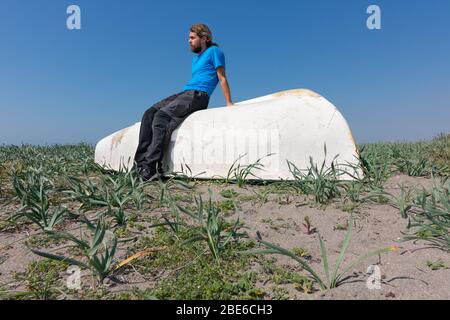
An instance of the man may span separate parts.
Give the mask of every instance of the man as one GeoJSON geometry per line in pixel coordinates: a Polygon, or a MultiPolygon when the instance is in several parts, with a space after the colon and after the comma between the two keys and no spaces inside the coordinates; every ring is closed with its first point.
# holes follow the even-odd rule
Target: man
{"type": "Polygon", "coordinates": [[[154,179],[163,174],[162,170],[163,148],[170,139],[174,129],[180,125],[191,113],[208,108],[209,99],[219,81],[228,106],[232,106],[230,90],[225,72],[225,60],[224,55],[216,43],[212,42],[212,33],[206,24],[195,24],[190,27],[189,40],[191,51],[197,54],[192,61],[192,79],[184,86],[183,91],[170,96],[153,105],[144,114],[141,123],[138,147],[134,159],[139,173],[145,181],[154,179]]]}

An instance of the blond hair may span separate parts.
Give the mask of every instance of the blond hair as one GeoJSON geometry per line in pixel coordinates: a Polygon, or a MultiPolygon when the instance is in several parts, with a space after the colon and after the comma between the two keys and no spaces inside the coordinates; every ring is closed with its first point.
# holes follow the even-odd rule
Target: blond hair
{"type": "Polygon", "coordinates": [[[214,46],[218,46],[218,44],[212,41],[213,38],[212,33],[208,26],[205,24],[200,23],[196,24],[193,24],[190,29],[190,32],[194,32],[195,33],[200,37],[206,37],[206,41],[207,47],[214,46]]]}

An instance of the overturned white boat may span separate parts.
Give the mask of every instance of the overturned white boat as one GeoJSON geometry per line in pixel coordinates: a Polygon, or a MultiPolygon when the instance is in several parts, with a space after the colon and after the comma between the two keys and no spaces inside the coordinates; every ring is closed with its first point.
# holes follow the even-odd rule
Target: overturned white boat
{"type": "MultiPolygon", "coordinates": [[[[301,171],[311,166],[310,158],[320,168],[324,162],[327,169],[333,163],[338,169],[348,171],[340,179],[352,180],[353,175],[362,176],[361,170],[352,168],[359,164],[359,157],[352,133],[342,114],[327,99],[312,91],[304,89],[283,91],[238,103],[231,107],[211,108],[193,113],[172,133],[171,139],[164,152],[163,167],[166,174],[183,172],[199,178],[208,178],[233,177],[233,171],[240,171],[247,166],[258,163],[251,172],[255,175],[247,174],[246,179],[293,180],[291,162],[301,171]],[[326,145],[326,155],[323,149],[326,145]]],[[[138,123],[109,135],[98,142],[95,149],[95,162],[113,170],[129,170],[132,166],[139,139],[140,121],[138,123]]]]}

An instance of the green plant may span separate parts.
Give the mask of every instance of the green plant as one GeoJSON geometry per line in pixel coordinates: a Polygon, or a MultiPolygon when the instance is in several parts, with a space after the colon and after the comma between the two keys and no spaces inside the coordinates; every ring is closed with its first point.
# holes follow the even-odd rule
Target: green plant
{"type": "Polygon", "coordinates": [[[393,173],[392,164],[392,159],[388,153],[387,147],[381,144],[375,144],[373,145],[363,145],[360,149],[359,156],[359,160],[358,167],[362,170],[363,174],[363,179],[359,178],[358,180],[370,186],[370,188],[379,189],[383,188],[383,184],[389,177],[393,173]]]}
{"type": "Polygon", "coordinates": [[[430,192],[428,192],[424,189],[419,197],[416,198],[416,204],[422,211],[411,216],[409,221],[408,228],[413,231],[413,232],[405,236],[401,241],[420,240],[425,240],[439,248],[446,250],[450,250],[450,197],[448,184],[447,182],[449,177],[448,176],[442,179],[439,186],[433,186],[430,192]]]}
{"type": "Polygon", "coordinates": [[[408,174],[410,176],[424,176],[428,174],[429,162],[428,164],[429,159],[425,152],[426,146],[424,143],[418,142],[419,143],[408,144],[404,144],[395,143],[390,146],[391,148],[392,156],[395,160],[394,163],[397,168],[400,172],[408,174]]]}
{"type": "Polygon", "coordinates": [[[217,178],[223,182],[221,183],[228,184],[232,182],[233,176],[232,175],[235,170],[235,168],[236,162],[240,160],[246,154],[242,154],[244,155],[239,156],[232,164],[229,169],[226,177],[220,176],[213,176],[213,178],[217,178]]]}
{"type": "Polygon", "coordinates": [[[250,176],[259,179],[253,172],[253,170],[263,170],[264,165],[260,161],[264,158],[272,155],[275,153],[270,153],[258,159],[254,162],[248,165],[242,165],[238,161],[247,154],[240,155],[233,163],[229,169],[226,177],[220,176],[213,176],[213,178],[221,179],[223,183],[228,184],[234,180],[239,187],[243,187],[247,182],[247,180],[250,176]]]}
{"type": "Polygon", "coordinates": [[[339,188],[340,182],[338,178],[342,173],[335,167],[334,162],[337,156],[333,160],[329,168],[325,168],[325,158],[320,168],[314,163],[312,157],[310,157],[310,166],[305,170],[300,170],[291,162],[287,160],[288,167],[295,180],[294,185],[303,193],[308,195],[313,194],[316,202],[321,204],[325,204],[337,196],[340,196],[340,192],[339,188]],[[306,170],[306,173],[301,172],[306,170]]]}
{"type": "Polygon", "coordinates": [[[364,185],[362,181],[346,181],[341,184],[341,187],[345,190],[346,194],[346,197],[353,203],[359,203],[361,200],[361,194],[364,190],[364,185]]]}
{"type": "Polygon", "coordinates": [[[393,206],[399,210],[402,218],[406,219],[408,216],[408,212],[412,209],[417,193],[417,188],[407,188],[403,185],[398,185],[401,194],[397,197],[390,193],[383,191],[378,191],[378,194],[385,195],[390,198],[393,203],[393,206]]]}
{"type": "Polygon", "coordinates": [[[265,250],[257,250],[251,251],[248,253],[257,254],[281,254],[290,257],[299,263],[311,276],[318,284],[322,290],[334,288],[340,285],[344,281],[343,276],[355,266],[365,260],[371,257],[382,253],[391,251],[397,248],[393,246],[372,251],[354,260],[340,271],[342,264],[344,260],[346,251],[350,242],[352,233],[353,219],[350,217],[349,227],[342,246],[340,254],[331,274],[328,263],[328,255],[322,239],[319,234],[319,239],[322,257],[323,267],[323,271],[325,275],[325,280],[311,267],[310,263],[293,252],[269,242],[263,240],[259,232],[257,232],[257,241],[269,248],[265,250]]]}
{"type": "Polygon", "coordinates": [[[112,198],[113,200],[111,205],[109,200],[108,203],[108,207],[106,213],[106,215],[113,217],[118,226],[125,226],[128,218],[127,219],[126,213],[124,208],[127,203],[131,200],[131,195],[127,194],[129,195],[124,196],[123,194],[119,194],[118,192],[113,192],[112,194],[112,198]]]}
{"type": "Polygon", "coordinates": [[[423,156],[423,157],[419,159],[415,159],[405,158],[398,164],[400,172],[405,172],[410,176],[426,176],[428,173],[427,166],[428,168],[428,159],[423,156]]]}
{"type": "Polygon", "coordinates": [[[179,239],[181,238],[179,237],[181,230],[180,226],[187,226],[181,217],[180,212],[180,208],[170,193],[168,183],[159,182],[161,193],[160,200],[161,204],[167,202],[171,210],[172,216],[174,216],[174,221],[171,221],[170,217],[164,213],[160,216],[166,221],[163,223],[154,224],[150,227],[157,227],[161,226],[168,225],[173,232],[176,238],[179,239]]]}
{"type": "Polygon", "coordinates": [[[232,211],[237,209],[235,202],[231,199],[227,199],[225,200],[216,202],[219,209],[223,212],[232,211]]]}
{"type": "Polygon", "coordinates": [[[30,250],[34,253],[45,258],[60,261],[62,261],[88,269],[92,270],[98,277],[101,283],[110,273],[112,260],[115,254],[117,245],[117,239],[113,233],[107,229],[105,223],[99,220],[96,226],[92,225],[87,219],[85,221],[92,234],[90,242],[79,239],[71,234],[65,232],[57,233],[53,233],[53,236],[71,241],[83,254],[87,261],[82,261],[36,250],[30,250]],[[104,237],[108,234],[111,237],[110,241],[104,237]]]}
{"type": "Polygon", "coordinates": [[[195,235],[183,242],[186,244],[201,241],[205,241],[214,257],[216,260],[220,260],[220,254],[231,240],[243,235],[237,232],[240,227],[239,218],[231,227],[220,215],[221,211],[215,202],[212,201],[212,192],[209,188],[209,198],[208,205],[205,207],[201,196],[194,198],[197,206],[197,212],[178,206],[181,211],[195,220],[197,224],[196,228],[194,230],[195,235]]]}
{"type": "Polygon", "coordinates": [[[449,267],[440,259],[436,261],[432,261],[428,260],[427,263],[427,267],[434,271],[436,270],[443,269],[449,269],[449,267]]]}
{"type": "Polygon", "coordinates": [[[272,191],[271,188],[266,187],[261,190],[262,191],[256,190],[252,190],[252,191],[260,202],[260,206],[261,206],[267,202],[269,196],[272,191]]]}
{"type": "Polygon", "coordinates": [[[126,213],[122,207],[114,207],[108,206],[107,210],[105,212],[106,215],[112,217],[118,226],[125,227],[128,219],[126,213]]]}
{"type": "Polygon", "coordinates": [[[312,226],[309,216],[306,216],[304,219],[305,223],[303,223],[303,225],[305,228],[305,233],[308,235],[310,235],[316,232],[316,228],[312,226]]]}
{"type": "Polygon", "coordinates": [[[83,179],[72,176],[66,177],[69,187],[62,189],[63,193],[69,195],[71,199],[82,203],[81,210],[96,207],[107,207],[122,208],[129,202],[133,202],[137,209],[141,209],[144,202],[148,199],[148,195],[144,191],[145,184],[137,177],[137,174],[134,169],[128,172],[120,172],[107,175],[102,175],[97,180],[87,176],[83,179]]]}
{"type": "Polygon", "coordinates": [[[42,169],[37,169],[30,167],[26,173],[25,179],[17,175],[13,175],[13,184],[17,197],[20,198],[22,206],[12,218],[16,219],[24,217],[36,224],[44,231],[52,231],[58,224],[62,222],[68,213],[68,211],[66,207],[60,205],[56,208],[50,209],[50,202],[47,195],[53,187],[52,183],[49,179],[42,175],[42,169]]]}
{"type": "Polygon", "coordinates": [[[125,183],[131,190],[129,194],[130,199],[134,204],[137,210],[141,210],[144,203],[150,199],[150,196],[146,193],[144,189],[146,184],[142,180],[138,174],[135,168],[126,173],[125,173],[124,177],[125,183]]]}
{"type": "Polygon", "coordinates": [[[195,178],[205,173],[207,171],[203,171],[195,175],[192,174],[192,171],[189,165],[181,163],[181,172],[173,172],[174,178],[178,180],[180,180],[184,183],[192,187],[195,183],[195,178]]]}
{"type": "Polygon", "coordinates": [[[344,201],[341,206],[342,211],[350,213],[354,212],[359,206],[358,203],[353,202],[349,201],[344,201]]]}
{"type": "Polygon", "coordinates": [[[291,249],[292,252],[298,256],[302,258],[308,259],[311,258],[309,251],[303,248],[297,247],[295,247],[291,249]]]}
{"type": "Polygon", "coordinates": [[[333,229],[334,230],[347,230],[348,228],[348,222],[345,224],[339,224],[339,223],[334,226],[333,229]]]}
{"type": "Polygon", "coordinates": [[[427,150],[427,154],[430,159],[429,163],[432,167],[430,169],[431,173],[439,175],[443,177],[450,176],[450,133],[441,133],[430,141],[427,150]]]}
{"type": "Polygon", "coordinates": [[[107,201],[102,193],[102,191],[98,185],[94,184],[90,178],[86,178],[84,181],[77,177],[71,176],[67,177],[68,188],[63,188],[62,192],[68,195],[72,200],[77,201],[82,203],[80,209],[88,209],[93,207],[106,206],[108,202],[107,201]]]}
{"type": "Polygon", "coordinates": [[[234,169],[233,172],[233,177],[239,187],[243,187],[247,182],[246,181],[249,176],[251,176],[257,179],[259,179],[259,177],[254,174],[252,170],[263,170],[263,165],[259,162],[264,158],[272,155],[275,153],[271,153],[258,159],[254,162],[248,165],[241,166],[240,162],[237,165],[234,169]]]}

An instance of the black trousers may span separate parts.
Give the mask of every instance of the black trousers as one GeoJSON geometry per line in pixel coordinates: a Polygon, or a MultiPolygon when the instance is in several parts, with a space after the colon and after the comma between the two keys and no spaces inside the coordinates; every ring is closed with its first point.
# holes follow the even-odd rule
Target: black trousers
{"type": "Polygon", "coordinates": [[[145,111],[141,122],[138,147],[134,159],[138,168],[147,168],[156,173],[156,167],[161,168],[164,148],[170,141],[171,136],[174,130],[192,113],[207,108],[209,103],[209,97],[207,93],[199,90],[187,90],[170,96],[158,102],[145,111]]]}

